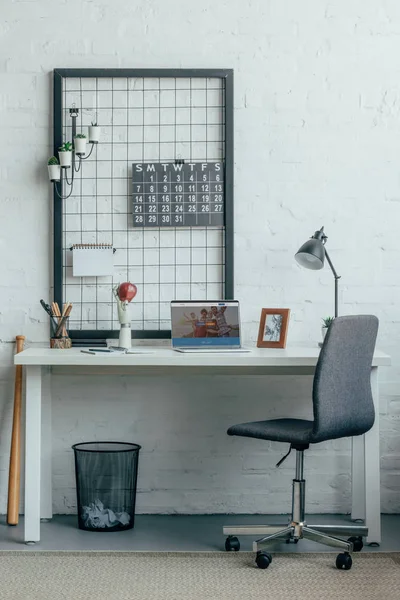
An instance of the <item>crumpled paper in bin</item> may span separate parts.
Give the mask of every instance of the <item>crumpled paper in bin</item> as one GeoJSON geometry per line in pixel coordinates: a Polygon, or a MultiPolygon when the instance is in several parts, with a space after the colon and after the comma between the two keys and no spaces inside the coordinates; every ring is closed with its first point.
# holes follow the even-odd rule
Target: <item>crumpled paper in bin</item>
{"type": "Polygon", "coordinates": [[[115,512],[111,509],[104,508],[104,505],[100,499],[96,499],[94,502],[89,504],[89,506],[84,506],[81,517],[86,527],[95,528],[107,528],[119,525],[125,526],[129,524],[130,520],[130,515],[126,512],[115,512]]]}

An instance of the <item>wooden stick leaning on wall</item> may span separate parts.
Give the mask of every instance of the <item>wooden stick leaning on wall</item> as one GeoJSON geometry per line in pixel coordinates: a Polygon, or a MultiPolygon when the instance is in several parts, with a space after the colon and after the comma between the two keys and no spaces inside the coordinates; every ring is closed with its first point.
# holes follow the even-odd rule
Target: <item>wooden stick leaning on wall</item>
{"type": "MultiPolygon", "coordinates": [[[[9,474],[8,495],[7,521],[8,525],[17,525],[19,517],[20,481],[21,453],[21,421],[22,399],[22,365],[17,365],[15,375],[14,403],[12,432],[10,456],[9,474]]],[[[16,337],[16,353],[22,352],[25,340],[24,336],[20,335],[16,337]]]]}

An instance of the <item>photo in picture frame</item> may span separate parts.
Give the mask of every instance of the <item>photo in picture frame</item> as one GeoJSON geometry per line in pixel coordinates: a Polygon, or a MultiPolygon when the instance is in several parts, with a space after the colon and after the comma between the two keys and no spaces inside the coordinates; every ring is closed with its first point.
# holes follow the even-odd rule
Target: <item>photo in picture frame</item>
{"type": "Polygon", "coordinates": [[[286,343],[289,317],[290,313],[290,309],[263,308],[261,314],[258,338],[257,343],[257,348],[286,348],[286,343]]]}

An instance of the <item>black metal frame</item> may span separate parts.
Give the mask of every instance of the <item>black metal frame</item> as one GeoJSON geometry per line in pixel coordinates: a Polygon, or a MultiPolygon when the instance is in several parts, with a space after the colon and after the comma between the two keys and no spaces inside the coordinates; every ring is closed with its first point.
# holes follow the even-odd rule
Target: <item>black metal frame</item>
{"type": "MultiPolygon", "coordinates": [[[[164,77],[175,78],[223,78],[225,82],[225,155],[224,159],[225,167],[225,299],[229,300],[234,299],[234,256],[233,252],[234,220],[233,206],[234,188],[234,138],[233,69],[70,69],[66,69],[54,69],[53,76],[53,136],[54,156],[62,143],[62,128],[63,124],[62,109],[62,84],[63,78],[88,78],[117,77],[160,78],[164,77]]],[[[54,188],[53,230],[54,240],[54,258],[53,267],[54,299],[61,307],[63,303],[63,277],[62,220],[63,216],[62,207],[62,202],[54,188]]],[[[78,342],[85,340],[103,340],[107,338],[116,338],[119,334],[119,330],[70,330],[70,337],[78,342]]],[[[171,337],[171,330],[132,330],[132,338],[143,339],[166,339],[171,337]]]]}

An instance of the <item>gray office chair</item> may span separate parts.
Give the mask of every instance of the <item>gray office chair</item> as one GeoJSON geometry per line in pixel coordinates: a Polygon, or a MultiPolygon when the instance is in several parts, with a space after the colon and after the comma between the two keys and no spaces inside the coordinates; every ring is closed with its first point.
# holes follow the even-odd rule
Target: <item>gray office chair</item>
{"type": "MultiPolygon", "coordinates": [[[[362,435],[373,426],[375,416],[370,381],[370,374],[378,327],[378,319],[371,315],[337,317],[329,328],[316,366],[313,384],[313,421],[288,418],[238,424],[229,428],[227,434],[288,443],[291,449],[296,449],[296,468],[292,491],[292,513],[288,526],[225,526],[223,531],[228,537],[225,544],[226,550],[239,550],[240,546],[237,535],[262,535],[266,536],[253,543],[258,567],[266,569],[272,561],[272,556],[264,550],[273,541],[279,539],[297,543],[299,539],[307,538],[316,542],[342,549],[344,552],[338,555],[336,561],[337,568],[349,570],[352,565],[351,552],[361,550],[363,546],[362,537],[369,534],[366,526],[307,525],[305,519],[305,481],[303,477],[304,450],[308,449],[309,445],[337,438],[362,435]],[[345,536],[352,535],[347,541],[331,536],[345,536]]],[[[282,464],[289,453],[276,465],[282,464]]]]}

